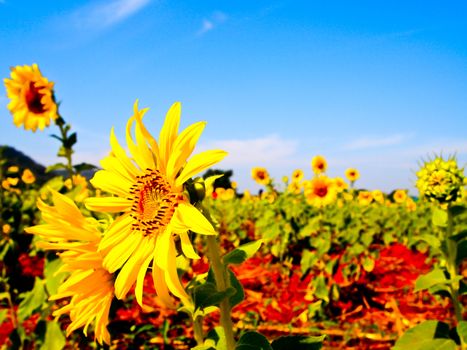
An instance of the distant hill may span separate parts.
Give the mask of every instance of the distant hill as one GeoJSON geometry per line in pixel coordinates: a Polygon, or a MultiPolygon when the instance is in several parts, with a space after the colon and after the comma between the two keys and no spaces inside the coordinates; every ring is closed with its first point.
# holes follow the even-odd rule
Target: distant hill
{"type": "MultiPolygon", "coordinates": [[[[67,172],[64,170],[55,171],[48,173],[45,172],[46,167],[38,163],[28,156],[12,147],[4,145],[0,145],[0,164],[3,173],[9,166],[18,165],[21,171],[28,168],[35,174],[38,184],[42,184],[51,178],[58,175],[66,176],[67,172]]],[[[89,179],[92,177],[96,170],[87,170],[82,172],[82,175],[89,179]]]]}
{"type": "Polygon", "coordinates": [[[38,183],[43,183],[55,175],[53,174],[46,174],[45,170],[45,166],[38,163],[28,156],[12,147],[4,145],[0,146],[0,158],[2,170],[3,173],[8,167],[15,165],[20,167],[20,171],[29,168],[35,175],[38,183]]]}

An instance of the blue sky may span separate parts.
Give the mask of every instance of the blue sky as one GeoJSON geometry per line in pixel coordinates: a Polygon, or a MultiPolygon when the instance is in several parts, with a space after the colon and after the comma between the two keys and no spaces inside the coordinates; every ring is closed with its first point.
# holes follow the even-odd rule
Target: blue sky
{"type": "MultiPolygon", "coordinates": [[[[7,77],[11,66],[38,63],[44,75],[56,83],[56,94],[61,103],[61,113],[79,134],[75,160],[96,163],[108,150],[109,129],[114,126],[122,141],[125,122],[131,114],[134,100],[138,97],[141,106],[151,107],[145,120],[156,135],[166,111],[174,101],[181,101],[183,105],[182,122],[184,127],[198,120],[207,120],[208,124],[199,144],[199,150],[215,147],[229,150],[229,156],[217,167],[232,170],[241,188],[257,189],[250,177],[252,166],[266,166],[277,180],[300,167],[311,177],[310,162],[313,155],[322,154],[328,159],[330,176],[342,176],[346,167],[357,167],[361,173],[360,187],[375,189],[413,188],[418,161],[434,152],[455,153],[463,166],[467,160],[467,6],[465,2],[396,1],[386,2],[364,1],[192,1],[176,2],[148,0],[68,1],[34,1],[0,0],[0,76],[7,77]]],[[[7,101],[4,90],[0,94],[0,144],[10,144],[46,165],[54,163],[57,144],[49,135],[54,128],[34,134],[14,127],[6,107],[7,101]]]]}

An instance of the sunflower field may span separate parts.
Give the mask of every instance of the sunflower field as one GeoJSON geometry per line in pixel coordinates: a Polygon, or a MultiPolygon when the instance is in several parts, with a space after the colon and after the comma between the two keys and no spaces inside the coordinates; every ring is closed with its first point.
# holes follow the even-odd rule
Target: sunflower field
{"type": "Polygon", "coordinates": [[[35,65],[12,67],[11,76],[4,80],[14,125],[27,131],[53,129],[58,144],[57,163],[45,168],[8,146],[0,147],[0,249],[1,267],[0,290],[0,343],[2,349],[183,349],[206,350],[365,349],[467,349],[466,295],[467,291],[467,196],[464,170],[454,157],[435,156],[421,164],[417,174],[417,197],[410,196],[407,189],[396,189],[389,193],[359,188],[359,169],[349,167],[342,177],[329,178],[326,157],[309,155],[312,162],[276,180],[260,164],[251,170],[251,177],[262,187],[258,193],[239,191],[230,171],[220,170],[216,164],[229,155],[222,150],[193,151],[207,123],[197,122],[180,131],[181,103],[172,104],[157,138],[147,130],[152,118],[135,101],[133,114],[127,121],[124,138],[110,131],[110,151],[97,166],[72,161],[77,135],[58,110],[53,83],[35,65]]]}

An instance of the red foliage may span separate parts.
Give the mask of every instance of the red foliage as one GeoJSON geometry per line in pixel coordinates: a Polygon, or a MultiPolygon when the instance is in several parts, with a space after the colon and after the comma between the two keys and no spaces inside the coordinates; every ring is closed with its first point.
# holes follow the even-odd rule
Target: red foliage
{"type": "Polygon", "coordinates": [[[43,277],[44,258],[37,256],[32,257],[25,253],[21,253],[18,259],[18,261],[21,267],[23,275],[29,277],[43,277]]]}

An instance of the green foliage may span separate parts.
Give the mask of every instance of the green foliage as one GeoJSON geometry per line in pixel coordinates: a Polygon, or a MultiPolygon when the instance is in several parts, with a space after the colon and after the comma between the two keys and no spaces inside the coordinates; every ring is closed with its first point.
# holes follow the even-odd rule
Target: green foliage
{"type": "Polygon", "coordinates": [[[259,333],[255,332],[245,332],[240,338],[237,343],[235,350],[273,350],[269,342],[266,337],[259,333]]]}
{"type": "Polygon", "coordinates": [[[258,240],[241,245],[228,253],[223,257],[223,261],[225,265],[232,264],[241,264],[246,260],[251,257],[258,251],[261,246],[263,242],[262,240],[258,240]]]}
{"type": "Polygon", "coordinates": [[[450,330],[448,325],[442,322],[429,320],[421,323],[405,332],[401,338],[398,340],[392,350],[456,350],[456,344],[454,340],[450,338],[450,330]]]}
{"type": "Polygon", "coordinates": [[[271,345],[273,350],[287,350],[291,349],[296,350],[319,350],[322,348],[322,344],[326,336],[322,335],[323,336],[318,336],[314,337],[310,336],[286,336],[278,338],[273,341],[271,345]]]}
{"type": "Polygon", "coordinates": [[[60,350],[64,348],[66,340],[60,327],[59,323],[52,321],[48,321],[46,324],[46,331],[43,344],[41,345],[40,350],[60,350]]]}
{"type": "Polygon", "coordinates": [[[23,299],[18,308],[18,316],[19,320],[23,321],[33,314],[36,311],[43,307],[47,300],[47,294],[45,288],[45,281],[37,278],[35,280],[34,286],[32,290],[23,294],[23,299]]]}
{"type": "Polygon", "coordinates": [[[444,271],[438,268],[436,268],[424,275],[419,276],[416,281],[415,284],[415,288],[414,290],[415,292],[431,288],[432,287],[439,284],[445,284],[449,281],[448,280],[443,272],[444,271]]]}

